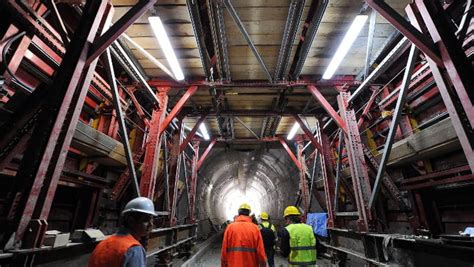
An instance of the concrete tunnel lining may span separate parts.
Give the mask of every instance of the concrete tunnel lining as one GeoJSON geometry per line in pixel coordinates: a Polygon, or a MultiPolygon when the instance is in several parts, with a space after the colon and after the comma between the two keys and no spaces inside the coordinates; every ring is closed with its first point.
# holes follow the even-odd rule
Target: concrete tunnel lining
{"type": "Polygon", "coordinates": [[[214,224],[220,224],[236,215],[238,207],[242,202],[248,202],[252,207],[252,213],[258,215],[262,211],[266,211],[274,221],[280,221],[283,209],[288,205],[293,205],[296,199],[298,190],[298,171],[289,157],[283,149],[274,149],[246,152],[221,149],[216,149],[205,162],[199,174],[197,195],[198,203],[198,215],[200,219],[210,218],[214,224]]]}

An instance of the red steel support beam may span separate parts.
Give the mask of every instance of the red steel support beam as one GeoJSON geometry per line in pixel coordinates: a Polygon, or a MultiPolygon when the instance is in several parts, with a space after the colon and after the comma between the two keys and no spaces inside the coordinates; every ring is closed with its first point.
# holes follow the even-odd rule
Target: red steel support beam
{"type": "Polygon", "coordinates": [[[44,105],[38,116],[38,122],[33,131],[32,137],[26,150],[15,182],[14,197],[11,202],[8,219],[11,223],[5,235],[8,239],[12,225],[16,230],[14,247],[19,247],[25,233],[29,227],[34,230],[28,232],[27,242],[23,242],[23,246],[36,247],[41,245],[50,209],[66,158],[67,154],[93,74],[98,60],[93,60],[89,66],[85,64],[86,56],[90,48],[88,44],[93,42],[101,27],[111,20],[110,5],[107,5],[108,1],[88,1],[72,42],[61,64],[62,71],[55,77],[44,105]]]}
{"type": "Polygon", "coordinates": [[[141,105],[139,103],[134,94],[134,90],[130,90],[130,88],[126,88],[126,91],[136,109],[137,113],[142,120],[144,121],[148,128],[150,126],[149,123],[149,121],[144,112],[141,105]]]}
{"type": "Polygon", "coordinates": [[[328,219],[327,223],[330,228],[334,227],[335,219],[334,213],[335,211],[333,204],[334,204],[335,190],[335,178],[333,175],[332,156],[332,152],[329,139],[327,135],[323,133],[322,128],[317,120],[316,125],[316,136],[318,140],[323,146],[323,150],[320,154],[320,163],[321,171],[323,179],[327,210],[328,215],[328,219]]]}
{"type": "Polygon", "coordinates": [[[201,157],[200,157],[198,162],[197,165],[197,170],[198,172],[206,158],[217,141],[217,138],[213,137],[215,138],[213,138],[201,157]]]}
{"type": "Polygon", "coordinates": [[[369,177],[366,163],[364,157],[363,150],[354,110],[348,108],[350,93],[341,92],[338,98],[339,109],[348,129],[348,133],[345,137],[344,143],[346,144],[346,147],[353,186],[356,199],[356,203],[358,214],[358,227],[360,231],[369,231],[369,223],[372,219],[371,211],[368,207],[368,203],[371,192],[369,177]]]}
{"type": "MultiPolygon", "coordinates": [[[[441,68],[432,60],[428,56],[427,60],[432,74],[434,78],[440,94],[446,107],[447,112],[448,112],[466,158],[472,172],[474,173],[474,132],[470,122],[474,116],[474,112],[467,106],[465,108],[458,92],[461,88],[454,89],[451,85],[452,83],[456,87],[460,81],[450,81],[448,75],[445,70],[441,68]]],[[[406,9],[407,16],[416,28],[422,29],[424,25],[423,19],[420,14],[415,12],[419,9],[415,4],[410,4],[406,9]]],[[[471,86],[471,93],[472,91],[472,83],[471,86]]]]}
{"type": "Polygon", "coordinates": [[[180,118],[178,125],[178,130],[175,132],[173,134],[168,147],[170,152],[169,155],[170,156],[168,169],[169,173],[168,189],[168,197],[169,201],[167,202],[168,206],[167,209],[170,213],[169,214],[169,222],[170,226],[175,226],[177,223],[176,213],[178,198],[178,188],[180,177],[181,171],[181,167],[183,158],[180,152],[180,146],[182,138],[182,134],[184,129],[182,120],[180,118]]]}
{"type": "Polygon", "coordinates": [[[142,167],[142,173],[140,181],[140,195],[146,197],[153,199],[158,171],[159,166],[158,163],[161,141],[161,125],[165,118],[165,113],[168,101],[167,91],[170,89],[166,87],[158,88],[158,95],[159,107],[153,111],[150,123],[149,131],[145,148],[145,152],[144,161],[142,167]]]}
{"type": "Polygon", "coordinates": [[[189,187],[189,192],[188,196],[189,200],[188,215],[188,222],[191,223],[196,223],[195,212],[196,193],[197,183],[198,170],[197,166],[199,157],[199,146],[200,142],[199,141],[195,141],[194,143],[193,141],[193,146],[194,154],[192,160],[192,165],[191,167],[192,171],[190,179],[190,182],[188,183],[189,187]]]}
{"type": "Polygon", "coordinates": [[[180,153],[182,153],[186,148],[191,140],[192,140],[196,133],[199,128],[200,124],[206,119],[206,115],[204,113],[198,120],[195,125],[186,137],[186,138],[181,145],[180,149],[180,153]]]}
{"type": "MultiPolygon", "coordinates": [[[[454,88],[465,111],[470,124],[470,129],[474,128],[474,82],[473,75],[474,71],[471,63],[468,59],[460,42],[457,38],[454,31],[448,26],[452,19],[448,17],[441,4],[435,1],[431,1],[415,0],[416,4],[428,30],[431,35],[433,40],[440,50],[445,69],[447,74],[451,80],[454,88]]],[[[471,145],[474,145],[474,140],[471,140],[471,145]]]]}
{"type": "Polygon", "coordinates": [[[289,147],[283,137],[279,137],[279,140],[282,145],[290,157],[291,159],[295,164],[299,171],[300,170],[302,169],[302,165],[301,163],[294,154],[289,147]]]}
{"type": "Polygon", "coordinates": [[[307,169],[305,161],[305,156],[303,153],[303,149],[304,145],[303,140],[299,135],[296,142],[297,144],[297,154],[298,160],[300,164],[299,173],[300,178],[299,187],[301,193],[301,197],[303,208],[303,215],[305,219],[306,217],[309,212],[310,206],[309,207],[310,201],[310,194],[306,177],[306,173],[307,169]]]}
{"type": "Polygon", "coordinates": [[[109,30],[100,36],[93,44],[86,62],[87,65],[102,54],[120,35],[127,30],[129,26],[135,22],[140,17],[155,4],[156,0],[141,0],[136,4],[125,14],[116,22],[111,26],[109,30]]]}
{"type": "Polygon", "coordinates": [[[347,128],[345,123],[334,108],[331,105],[321,93],[314,85],[308,85],[307,88],[311,93],[314,97],[321,105],[335,122],[338,126],[340,128],[347,134],[347,128]]]}
{"type": "Polygon", "coordinates": [[[424,35],[417,29],[411,25],[408,21],[399,14],[383,0],[366,0],[366,3],[375,10],[383,17],[388,21],[399,31],[411,41],[416,47],[422,51],[435,62],[439,66],[443,66],[443,62],[441,58],[440,54],[438,50],[434,45],[432,41],[424,35]]]}
{"type": "Polygon", "coordinates": [[[376,90],[373,90],[372,94],[360,117],[359,116],[358,124],[358,128],[360,129],[364,123],[366,117],[375,101],[375,99],[378,94],[379,90],[375,89],[376,90]]]}
{"type": "Polygon", "coordinates": [[[169,114],[160,126],[160,134],[161,136],[162,132],[166,130],[166,129],[172,121],[179,113],[182,109],[184,105],[191,96],[197,91],[198,87],[196,86],[190,86],[186,92],[176,104],[173,108],[169,114]]]}
{"type": "Polygon", "coordinates": [[[304,132],[307,138],[309,138],[314,147],[321,153],[323,150],[321,145],[313,135],[311,131],[309,130],[305,124],[297,114],[292,115],[299,124],[301,128],[304,132]]]}

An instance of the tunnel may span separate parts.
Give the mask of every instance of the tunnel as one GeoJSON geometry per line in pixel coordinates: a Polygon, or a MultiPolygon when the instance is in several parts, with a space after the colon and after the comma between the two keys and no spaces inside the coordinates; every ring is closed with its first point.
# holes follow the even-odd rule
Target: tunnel
{"type": "Polygon", "coordinates": [[[283,209],[294,202],[297,197],[299,176],[296,169],[284,150],[272,149],[270,150],[248,151],[227,151],[223,150],[215,151],[209,158],[209,164],[203,166],[200,183],[198,185],[198,207],[202,216],[212,218],[218,225],[228,220],[233,220],[241,203],[248,203],[252,208],[252,212],[258,216],[263,211],[267,212],[271,217],[281,221],[283,209]]]}
{"type": "Polygon", "coordinates": [[[260,264],[275,250],[277,266],[285,266],[302,256],[305,264],[323,266],[474,266],[474,70],[474,23],[472,0],[205,0],[0,0],[0,266],[121,266],[133,261],[142,266],[224,266],[228,255],[252,255],[259,249],[260,264]],[[254,240],[251,246],[238,245],[227,247],[226,233],[235,240],[254,240]],[[228,234],[241,226],[236,235],[228,234]],[[270,214],[268,223],[262,213],[270,214]]]}

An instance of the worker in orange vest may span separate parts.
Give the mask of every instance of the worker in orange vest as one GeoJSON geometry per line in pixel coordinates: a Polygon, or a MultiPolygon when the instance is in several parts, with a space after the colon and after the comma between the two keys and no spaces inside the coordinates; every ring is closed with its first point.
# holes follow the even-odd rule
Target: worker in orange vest
{"type": "Polygon", "coordinates": [[[266,259],[263,241],[258,226],[253,223],[250,216],[251,208],[248,204],[244,203],[240,207],[238,211],[239,216],[235,218],[234,222],[227,226],[224,235],[221,253],[221,267],[261,267],[266,266],[266,259]]]}
{"type": "Polygon", "coordinates": [[[149,199],[144,197],[138,197],[128,202],[121,214],[122,226],[117,233],[111,236],[99,243],[93,252],[88,265],[90,267],[97,267],[101,266],[114,267],[142,267],[146,266],[146,255],[144,249],[138,240],[147,235],[153,227],[153,217],[156,216],[153,202],[149,199]]]}

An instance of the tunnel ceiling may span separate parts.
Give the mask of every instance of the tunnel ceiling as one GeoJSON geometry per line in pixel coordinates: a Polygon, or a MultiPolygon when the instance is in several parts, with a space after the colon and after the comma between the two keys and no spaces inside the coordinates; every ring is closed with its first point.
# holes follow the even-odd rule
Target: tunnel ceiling
{"type": "MultiPolygon", "coordinates": [[[[130,38],[161,62],[166,65],[166,59],[148,22],[148,16],[160,16],[185,76],[186,82],[221,82],[225,85],[233,84],[233,87],[222,87],[215,90],[200,90],[193,95],[186,105],[192,111],[213,109],[217,115],[226,111],[256,110],[260,111],[287,112],[297,111],[313,113],[324,112],[318,101],[311,100],[311,95],[304,86],[288,88],[283,84],[279,86],[271,85],[266,86],[260,85],[259,90],[255,90],[256,82],[268,82],[268,77],[223,3],[224,1],[204,1],[166,0],[159,1],[126,31],[130,38]]],[[[303,80],[312,82],[319,81],[352,21],[364,6],[364,1],[339,0],[335,1],[253,0],[231,0],[238,16],[274,81],[282,82],[303,80]],[[310,24],[319,24],[313,37],[304,35],[310,24]],[[303,44],[311,42],[306,53],[297,52],[303,44]],[[299,61],[300,70],[298,75],[291,70],[299,61]],[[286,31],[287,21],[293,21],[296,26],[286,31]],[[323,6],[326,1],[328,6],[321,7],[323,12],[319,13],[314,6],[323,6]],[[305,5],[296,8],[301,2],[305,5]]],[[[277,134],[288,133],[295,121],[291,116],[252,116],[248,114],[239,114],[239,118],[245,126],[236,119],[230,120],[224,115],[205,119],[212,135],[218,135],[228,138],[251,138],[255,136],[247,128],[251,129],[258,136],[271,137],[277,134]]],[[[350,57],[346,58],[339,68],[336,74],[341,79],[340,86],[351,86],[351,82],[341,80],[347,77],[353,80],[353,75],[357,75],[364,70],[369,23],[367,23],[351,49],[350,57]]],[[[124,41],[144,72],[153,81],[168,82],[174,81],[128,41],[124,41]]],[[[388,38],[395,30],[386,20],[378,15],[374,35],[372,52],[375,56],[384,46],[388,38]]],[[[136,4],[137,0],[113,0],[115,11],[113,20],[116,21],[136,4]]],[[[335,106],[338,92],[332,83],[317,87],[331,105],[335,106]]],[[[398,12],[404,16],[404,8],[409,1],[386,0],[398,12]]],[[[175,88],[170,91],[171,107],[183,93],[183,88],[175,88]]],[[[194,125],[198,118],[188,117],[184,123],[194,125]]]]}

